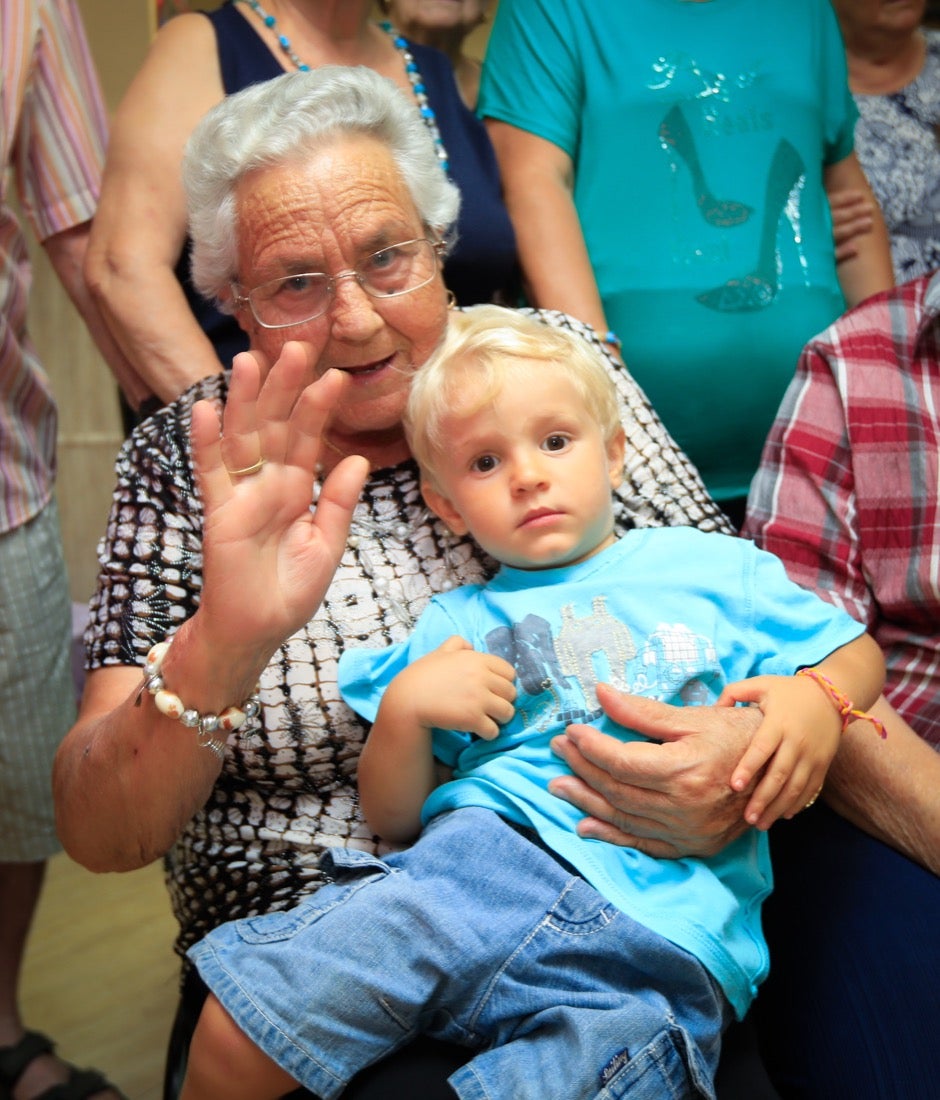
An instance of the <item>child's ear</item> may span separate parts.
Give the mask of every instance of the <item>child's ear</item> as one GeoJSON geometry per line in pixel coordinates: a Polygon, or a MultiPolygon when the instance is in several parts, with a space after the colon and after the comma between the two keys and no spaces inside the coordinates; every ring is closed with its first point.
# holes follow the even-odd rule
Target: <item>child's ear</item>
{"type": "Polygon", "coordinates": [[[442,520],[455,535],[462,536],[468,532],[468,528],[461,515],[454,507],[448,498],[438,491],[430,481],[422,479],[421,486],[421,491],[425,501],[430,509],[442,520]]]}
{"type": "Polygon", "coordinates": [[[617,488],[622,484],[625,449],[625,431],[621,425],[607,446],[608,466],[611,488],[617,488]]]}

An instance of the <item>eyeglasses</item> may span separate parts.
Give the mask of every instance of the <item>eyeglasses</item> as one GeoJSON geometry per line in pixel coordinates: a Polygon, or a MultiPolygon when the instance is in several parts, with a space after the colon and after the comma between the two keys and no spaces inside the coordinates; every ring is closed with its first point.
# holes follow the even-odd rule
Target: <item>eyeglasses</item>
{"type": "Polygon", "coordinates": [[[295,274],[269,281],[245,293],[237,284],[232,284],[235,307],[249,306],[256,321],[264,328],[279,329],[304,323],[322,316],[330,307],[337,283],[342,279],[354,278],[366,293],[375,298],[390,298],[410,293],[428,284],[436,276],[444,244],[423,238],[418,238],[390,245],[370,255],[353,269],[332,276],[321,272],[295,274]]]}

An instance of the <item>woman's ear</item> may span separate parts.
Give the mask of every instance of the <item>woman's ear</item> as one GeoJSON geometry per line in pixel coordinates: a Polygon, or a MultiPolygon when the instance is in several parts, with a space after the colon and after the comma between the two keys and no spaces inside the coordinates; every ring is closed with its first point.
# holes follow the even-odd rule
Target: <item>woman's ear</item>
{"type": "Polygon", "coordinates": [[[448,498],[443,495],[429,480],[422,479],[421,486],[422,495],[429,508],[442,520],[455,535],[461,536],[467,534],[468,528],[461,515],[454,507],[448,498]]]}
{"type": "Polygon", "coordinates": [[[611,487],[615,489],[622,484],[625,450],[625,431],[621,425],[607,445],[608,468],[611,487]]]}

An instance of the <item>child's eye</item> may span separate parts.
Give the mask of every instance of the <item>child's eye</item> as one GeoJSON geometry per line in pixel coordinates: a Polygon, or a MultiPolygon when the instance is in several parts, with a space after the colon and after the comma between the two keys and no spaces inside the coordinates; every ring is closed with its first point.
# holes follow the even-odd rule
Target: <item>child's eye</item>
{"type": "Polygon", "coordinates": [[[488,454],[481,456],[474,460],[471,468],[475,471],[483,473],[491,472],[498,464],[498,460],[495,455],[488,454]]]}
{"type": "Polygon", "coordinates": [[[567,446],[569,442],[568,437],[557,433],[548,436],[544,441],[543,446],[546,450],[555,452],[564,450],[567,446]]]}

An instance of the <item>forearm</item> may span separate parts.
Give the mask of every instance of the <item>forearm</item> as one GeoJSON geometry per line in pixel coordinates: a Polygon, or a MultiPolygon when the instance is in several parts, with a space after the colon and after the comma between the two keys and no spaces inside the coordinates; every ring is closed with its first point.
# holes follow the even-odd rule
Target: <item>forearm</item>
{"type": "Polygon", "coordinates": [[[489,120],[488,128],[500,165],[506,203],[517,238],[517,247],[530,301],[540,308],[560,310],[589,324],[602,335],[608,326],[573,198],[572,166],[566,155],[550,143],[506,124],[489,120]]]}
{"type": "Polygon", "coordinates": [[[181,166],[186,142],[202,116],[224,97],[214,30],[209,20],[199,13],[185,13],[167,22],[155,36],[144,62],[124,96],[114,117],[99,205],[95,215],[86,263],[86,277],[93,295],[118,346],[152,391],[168,402],[200,379],[219,372],[222,366],[194,317],[174,272],[183,249],[187,224],[186,200],[181,179],[181,166]]]}
{"type": "Polygon", "coordinates": [[[880,210],[876,209],[872,215],[872,225],[870,231],[853,239],[855,254],[841,262],[837,269],[840,284],[848,307],[853,307],[872,295],[893,287],[895,283],[891,261],[889,236],[880,210]]]}
{"type": "Polygon", "coordinates": [[[90,289],[115,344],[147,389],[167,403],[173,400],[197,381],[223,369],[210,341],[197,323],[172,268],[155,261],[149,265],[144,255],[120,256],[93,249],[86,268],[90,289]]]}
{"type": "Polygon", "coordinates": [[[62,285],[81,316],[94,342],[130,404],[136,408],[150,393],[150,388],[120,349],[114,339],[90,293],[83,274],[83,266],[87,250],[91,223],[87,222],[55,235],[43,242],[44,248],[62,285]]]}
{"type": "MultiPolygon", "coordinates": [[[[142,669],[125,666],[95,670],[87,678],[79,719],[61,743],[54,762],[53,785],[59,837],[73,859],[94,871],[124,871],[141,867],[161,857],[173,845],[187,821],[204,805],[219,775],[219,757],[198,744],[196,731],[160,713],[148,691],[138,695],[143,681],[142,669]]],[[[200,635],[195,618],[178,630],[162,671],[168,689],[201,713],[220,713],[229,704],[242,701],[252,692],[259,676],[258,655],[238,654],[200,635]]]]}
{"type": "Polygon", "coordinates": [[[873,736],[870,724],[862,721],[854,722],[844,734],[842,745],[829,771],[824,794],[826,800],[835,810],[864,831],[888,844],[935,874],[940,874],[940,754],[921,739],[884,699],[879,699],[870,711],[886,724],[887,736],[885,741],[873,736]]]}
{"type": "Polygon", "coordinates": [[[850,643],[841,647],[813,667],[824,676],[853,703],[855,710],[867,711],[878,700],[884,687],[885,675],[884,658],[879,646],[869,634],[863,634],[850,643]]]}
{"type": "Polygon", "coordinates": [[[872,295],[895,285],[889,236],[880,207],[854,153],[837,164],[829,166],[825,171],[825,184],[827,195],[833,196],[844,190],[851,190],[863,194],[870,203],[871,226],[868,232],[853,238],[853,254],[839,263],[837,269],[840,285],[849,309],[872,295]]]}
{"type": "Polygon", "coordinates": [[[414,839],[421,830],[421,806],[436,784],[435,763],[432,755],[430,731],[416,721],[411,707],[393,698],[391,686],[386,693],[360,758],[358,773],[358,784],[361,808],[368,825],[376,834],[393,843],[405,843],[414,839]]]}

